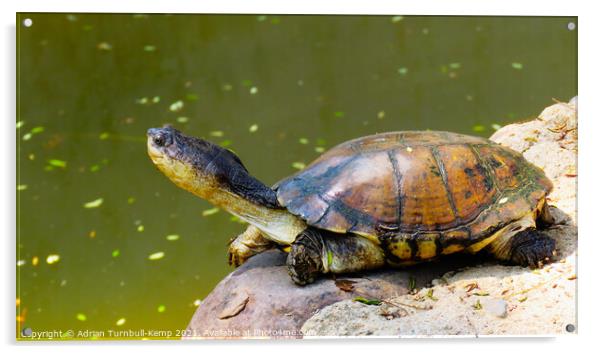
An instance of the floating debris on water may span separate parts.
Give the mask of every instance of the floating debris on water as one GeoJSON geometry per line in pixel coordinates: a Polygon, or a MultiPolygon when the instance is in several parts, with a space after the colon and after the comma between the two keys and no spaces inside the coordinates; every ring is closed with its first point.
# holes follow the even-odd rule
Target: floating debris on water
{"type": "Polygon", "coordinates": [[[386,115],[385,111],[379,111],[377,114],[377,118],[380,119],[384,119],[385,117],[385,113],[386,115]]]}
{"type": "Polygon", "coordinates": [[[176,241],[180,239],[180,236],[177,234],[171,234],[166,236],[166,240],[171,241],[176,241]]]}
{"type": "Polygon", "coordinates": [[[73,22],[77,21],[77,16],[72,14],[68,14],[67,16],[66,14],[66,19],[71,22],[73,22]]]}
{"type": "Polygon", "coordinates": [[[16,129],[20,129],[25,123],[25,121],[18,121],[16,124],[16,129]]]}
{"type": "Polygon", "coordinates": [[[306,167],[305,163],[301,162],[293,162],[292,165],[293,168],[300,170],[304,169],[306,167]]]}
{"type": "Polygon", "coordinates": [[[252,81],[250,80],[246,80],[248,79],[244,80],[241,83],[243,86],[248,87],[252,86],[252,81]]]}
{"type": "Polygon", "coordinates": [[[491,123],[491,128],[497,131],[497,130],[501,129],[501,125],[496,123],[492,124],[491,123]]]}
{"type": "Polygon", "coordinates": [[[231,84],[224,84],[222,87],[223,90],[226,91],[231,91],[233,87],[232,86],[231,84]]]}
{"type": "Polygon", "coordinates": [[[208,134],[210,134],[210,136],[217,137],[222,137],[224,136],[224,132],[222,131],[216,130],[218,131],[212,131],[208,134]]]}
{"type": "Polygon", "coordinates": [[[17,191],[22,191],[27,190],[28,186],[29,185],[23,184],[17,186],[17,191]]]}
{"type": "Polygon", "coordinates": [[[143,48],[144,51],[149,52],[153,52],[157,50],[156,46],[152,45],[145,45],[143,48]]]}
{"type": "Polygon", "coordinates": [[[249,127],[249,132],[252,133],[257,132],[258,128],[259,128],[257,124],[254,124],[249,127]]]}
{"type": "Polygon", "coordinates": [[[60,260],[60,256],[57,254],[51,254],[47,256],[46,260],[47,264],[51,265],[54,264],[58,263],[60,260]]]}
{"type": "Polygon", "coordinates": [[[144,105],[149,103],[149,99],[146,97],[143,97],[135,99],[135,103],[138,104],[144,105]]]}
{"type": "Polygon", "coordinates": [[[257,21],[260,22],[264,22],[267,18],[268,17],[264,15],[260,15],[256,17],[257,21]]]}
{"type": "Polygon", "coordinates": [[[482,125],[478,124],[472,127],[472,130],[475,132],[483,132],[485,129],[486,128],[482,125]]]}
{"type": "Polygon", "coordinates": [[[193,305],[197,307],[201,305],[202,301],[203,300],[197,299],[195,299],[193,303],[193,305]]]}
{"type": "Polygon", "coordinates": [[[189,118],[185,116],[181,116],[176,119],[176,121],[179,123],[187,123],[189,120],[189,118]]]}
{"type": "Polygon", "coordinates": [[[232,141],[227,139],[222,141],[219,144],[220,146],[225,147],[230,146],[232,143],[232,141]]]}
{"type": "Polygon", "coordinates": [[[454,63],[450,63],[449,66],[450,69],[457,69],[461,68],[461,63],[455,62],[454,63]]]}
{"type": "Polygon", "coordinates": [[[66,168],[67,166],[67,162],[62,160],[56,159],[51,159],[47,161],[50,166],[61,168],[66,168]]]}
{"type": "Polygon", "coordinates": [[[242,223],[240,224],[245,224],[246,222],[238,217],[234,215],[232,215],[229,220],[233,222],[242,223]]]}
{"type": "Polygon", "coordinates": [[[40,133],[44,131],[44,127],[40,126],[38,126],[33,128],[32,127],[31,131],[23,135],[22,139],[25,141],[26,141],[30,140],[33,136],[40,133]]]}
{"type": "Polygon", "coordinates": [[[165,257],[165,253],[161,251],[162,252],[156,252],[149,255],[148,258],[150,260],[159,260],[165,257]]]}
{"type": "Polygon", "coordinates": [[[100,50],[104,51],[108,51],[112,50],[112,45],[110,43],[106,42],[101,42],[97,44],[97,49],[100,50]]]}
{"type": "Polygon", "coordinates": [[[197,94],[193,93],[189,93],[185,95],[185,99],[191,101],[197,101],[199,98],[197,94]]]}
{"type": "Polygon", "coordinates": [[[112,251],[112,257],[115,258],[119,257],[120,255],[120,250],[118,249],[116,249],[112,251]]]}
{"type": "Polygon", "coordinates": [[[409,69],[405,67],[401,67],[398,69],[398,73],[403,76],[404,76],[408,73],[409,69]]]}
{"type": "Polygon", "coordinates": [[[403,20],[404,17],[402,16],[394,16],[391,18],[391,22],[393,23],[397,23],[403,20]]]}
{"type": "Polygon", "coordinates": [[[17,262],[17,266],[19,267],[23,266],[27,263],[26,260],[18,260],[17,262]]]}
{"type": "Polygon", "coordinates": [[[177,112],[181,110],[184,106],[184,102],[182,100],[178,100],[170,105],[169,110],[173,112],[177,112]]]}
{"type": "Polygon", "coordinates": [[[89,172],[96,172],[100,170],[100,165],[96,164],[91,166],[90,166],[89,170],[91,171],[89,172]]]}
{"type": "Polygon", "coordinates": [[[103,198],[99,198],[94,200],[83,204],[83,207],[88,209],[92,208],[96,208],[99,207],[103,204],[104,200],[103,198]]]}
{"type": "Polygon", "coordinates": [[[155,104],[160,102],[160,96],[154,96],[152,99],[152,103],[154,103],[155,104]]]}
{"type": "Polygon", "coordinates": [[[275,17],[271,19],[270,23],[276,25],[280,23],[281,22],[280,18],[276,17],[275,17]]]}
{"type": "Polygon", "coordinates": [[[342,111],[336,111],[335,113],[334,111],[334,116],[338,118],[340,118],[344,117],[345,113],[342,111]]]}
{"type": "Polygon", "coordinates": [[[87,320],[87,316],[85,314],[81,313],[77,313],[76,315],[76,319],[83,322],[87,320]]]}
{"type": "Polygon", "coordinates": [[[166,311],[166,306],[164,305],[159,305],[157,308],[157,312],[162,313],[166,311]]]}
{"type": "Polygon", "coordinates": [[[518,62],[513,62],[511,65],[513,69],[520,70],[524,69],[523,68],[523,64],[518,62]]]}
{"type": "Polygon", "coordinates": [[[125,318],[121,318],[117,320],[116,323],[117,326],[121,326],[125,324],[126,323],[126,319],[125,318]]]}
{"type": "Polygon", "coordinates": [[[202,216],[208,216],[213,215],[219,212],[219,208],[210,208],[212,209],[207,209],[202,211],[202,216]]]}
{"type": "Polygon", "coordinates": [[[299,143],[305,145],[307,145],[309,142],[310,141],[306,138],[302,138],[304,137],[300,138],[299,139],[299,143]]]}
{"type": "Polygon", "coordinates": [[[319,153],[323,153],[325,150],[325,148],[320,146],[318,146],[314,148],[315,152],[319,153]]]}
{"type": "Polygon", "coordinates": [[[96,232],[95,230],[91,230],[88,235],[90,239],[91,238],[92,239],[96,237],[96,232]]]}
{"type": "Polygon", "coordinates": [[[254,86],[250,88],[249,93],[252,95],[254,95],[258,93],[258,88],[254,86]]]}
{"type": "Polygon", "coordinates": [[[138,225],[137,228],[137,232],[144,232],[144,225],[138,225]]]}
{"type": "Polygon", "coordinates": [[[133,197],[128,197],[127,202],[127,203],[131,205],[132,204],[134,204],[136,199],[133,197]]]}
{"type": "Polygon", "coordinates": [[[111,135],[107,132],[104,132],[100,134],[99,137],[100,140],[105,140],[109,138],[110,136],[111,135]]]}

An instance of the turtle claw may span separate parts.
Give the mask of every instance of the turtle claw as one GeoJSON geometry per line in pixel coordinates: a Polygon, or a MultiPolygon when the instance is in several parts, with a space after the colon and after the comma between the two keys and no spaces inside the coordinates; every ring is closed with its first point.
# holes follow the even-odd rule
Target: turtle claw
{"type": "Polygon", "coordinates": [[[229,243],[228,254],[228,264],[231,266],[237,267],[241,266],[244,262],[254,254],[250,249],[240,242],[235,239],[229,243]]]}
{"type": "Polygon", "coordinates": [[[231,266],[238,267],[242,265],[250,256],[246,256],[241,250],[236,248],[231,245],[228,250],[228,264],[231,266]]]}
{"type": "Polygon", "coordinates": [[[249,226],[245,232],[236,237],[229,240],[228,245],[228,264],[232,266],[239,267],[251,257],[257,254],[274,247],[274,243],[263,237],[259,229],[253,226],[249,226]]]}

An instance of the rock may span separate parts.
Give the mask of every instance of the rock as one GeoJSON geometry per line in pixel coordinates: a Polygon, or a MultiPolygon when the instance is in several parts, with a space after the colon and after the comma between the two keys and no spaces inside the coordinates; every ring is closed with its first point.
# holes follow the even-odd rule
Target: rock
{"type": "Polygon", "coordinates": [[[341,301],[325,307],[303,324],[302,331],[306,336],[356,336],[361,335],[394,336],[481,335],[486,334],[547,335],[567,333],[567,328],[573,329],[572,333],[576,333],[576,252],[577,230],[576,221],[577,145],[577,115],[575,98],[569,103],[558,103],[545,109],[536,120],[503,127],[492,136],[492,140],[523,153],[526,159],[543,169],[554,184],[554,189],[548,198],[556,224],[546,232],[557,241],[558,254],[554,262],[536,270],[515,266],[505,266],[491,261],[450,272],[431,282],[432,287],[419,289],[416,293],[403,295],[391,298],[379,306],[370,306],[348,300],[341,301]],[[394,315],[389,315],[391,306],[398,308],[394,315]]]}
{"type": "Polygon", "coordinates": [[[486,299],[482,302],[484,309],[493,315],[501,318],[505,318],[507,315],[507,306],[508,306],[506,301],[498,298],[499,299],[486,299]]]}
{"type": "MultiPolygon", "coordinates": [[[[183,339],[266,337],[288,338],[302,337],[301,328],[304,322],[318,311],[326,306],[345,299],[352,299],[359,296],[369,299],[385,299],[409,293],[410,283],[418,287],[425,287],[433,279],[453,269],[474,264],[476,260],[469,257],[451,257],[450,261],[421,265],[405,271],[392,269],[387,269],[361,274],[352,274],[338,277],[353,281],[340,283],[338,288],[333,278],[323,277],[310,285],[302,287],[296,285],[291,281],[285,266],[286,255],[282,251],[271,250],[252,257],[244,264],[220,282],[216,287],[200,304],[190,323],[183,339]],[[352,292],[343,291],[339,287],[349,290],[349,286],[354,287],[352,292]]],[[[400,316],[392,312],[391,317],[400,316]]]]}

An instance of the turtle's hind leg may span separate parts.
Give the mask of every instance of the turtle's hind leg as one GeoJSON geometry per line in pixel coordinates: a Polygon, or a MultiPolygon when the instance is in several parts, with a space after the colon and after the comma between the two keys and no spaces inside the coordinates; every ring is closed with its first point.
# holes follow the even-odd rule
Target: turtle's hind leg
{"type": "Polygon", "coordinates": [[[540,230],[534,229],[530,229],[519,232],[510,239],[510,261],[513,263],[531,267],[541,267],[544,263],[549,263],[556,253],[555,248],[556,245],[555,240],[550,237],[540,230]]]}
{"type": "Polygon", "coordinates": [[[555,248],[556,244],[554,240],[543,231],[537,229],[531,226],[513,233],[511,228],[498,237],[486,248],[488,252],[498,259],[508,263],[532,267],[540,267],[544,264],[550,262],[553,257],[556,253],[555,248]]]}
{"type": "Polygon", "coordinates": [[[287,260],[288,272],[294,282],[299,285],[311,284],[320,273],[344,273],[379,268],[385,264],[385,258],[382,250],[378,245],[366,238],[350,234],[334,234],[330,232],[313,228],[308,228],[298,235],[292,245],[287,260]]]}

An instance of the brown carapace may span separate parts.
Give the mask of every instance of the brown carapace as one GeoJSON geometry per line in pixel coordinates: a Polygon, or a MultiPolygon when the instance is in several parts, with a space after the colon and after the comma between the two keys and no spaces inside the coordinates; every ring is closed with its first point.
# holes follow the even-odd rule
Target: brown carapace
{"type": "Polygon", "coordinates": [[[545,197],[553,187],[542,170],[527,162],[519,153],[485,139],[446,132],[397,132],[374,135],[346,142],[333,148],[303,170],[279,183],[276,188],[279,203],[314,227],[340,234],[356,234],[372,240],[382,246],[389,264],[408,264],[467,249],[476,252],[492,242],[496,232],[528,215],[534,220],[547,211],[545,197]]]}

